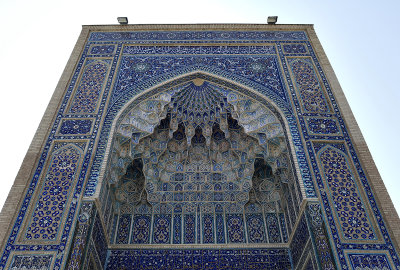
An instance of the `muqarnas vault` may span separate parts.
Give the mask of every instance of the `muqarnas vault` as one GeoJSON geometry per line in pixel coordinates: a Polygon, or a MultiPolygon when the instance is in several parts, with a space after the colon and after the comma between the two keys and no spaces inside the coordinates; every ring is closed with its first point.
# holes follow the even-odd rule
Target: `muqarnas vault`
{"type": "Polygon", "coordinates": [[[117,25],[113,26],[84,26],[78,41],[1,214],[1,250],[0,269],[373,269],[400,269],[399,253],[400,223],[336,78],[311,25],[117,25]]]}

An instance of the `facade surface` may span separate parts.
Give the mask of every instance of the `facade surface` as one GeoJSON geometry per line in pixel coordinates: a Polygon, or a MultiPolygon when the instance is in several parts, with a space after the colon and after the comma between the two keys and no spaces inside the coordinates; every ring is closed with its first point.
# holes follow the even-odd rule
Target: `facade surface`
{"type": "Polygon", "coordinates": [[[334,74],[311,25],[125,25],[121,26],[84,26],[79,39],[0,216],[1,269],[400,269],[399,251],[400,223],[334,74]]]}

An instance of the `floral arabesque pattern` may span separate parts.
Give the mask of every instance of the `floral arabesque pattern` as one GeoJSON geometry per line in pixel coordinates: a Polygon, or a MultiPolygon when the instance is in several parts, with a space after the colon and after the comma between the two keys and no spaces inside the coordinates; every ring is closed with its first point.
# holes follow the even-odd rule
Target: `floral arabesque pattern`
{"type": "Polygon", "coordinates": [[[326,182],[332,198],[341,228],[346,239],[354,239],[367,240],[376,238],[375,234],[369,220],[369,218],[362,201],[351,169],[350,168],[346,157],[337,150],[331,147],[328,147],[321,152],[319,156],[326,182]]]}
{"type": "Polygon", "coordinates": [[[70,189],[76,178],[77,167],[79,163],[81,155],[78,149],[71,145],[68,145],[54,152],[47,173],[45,177],[41,193],[34,211],[32,217],[31,221],[27,229],[26,236],[27,239],[38,240],[55,240],[60,226],[63,213],[70,193],[70,189]]]}
{"type": "Polygon", "coordinates": [[[96,109],[100,93],[101,93],[108,69],[108,65],[103,62],[98,61],[88,65],[85,70],[83,74],[79,84],[74,98],[70,108],[70,113],[94,113],[96,109]]]}
{"type": "Polygon", "coordinates": [[[329,108],[327,102],[325,98],[318,78],[311,63],[305,59],[290,59],[289,63],[297,85],[305,111],[312,112],[323,112],[321,113],[329,112],[329,108]]]}

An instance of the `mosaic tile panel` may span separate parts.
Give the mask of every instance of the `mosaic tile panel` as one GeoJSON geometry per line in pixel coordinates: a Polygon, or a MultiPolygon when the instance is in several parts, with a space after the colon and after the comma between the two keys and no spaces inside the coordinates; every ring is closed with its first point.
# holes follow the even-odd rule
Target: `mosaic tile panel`
{"type": "MultiPolygon", "coordinates": [[[[244,215],[245,219],[243,219],[243,214],[223,214],[218,212],[202,213],[198,212],[194,213],[177,214],[169,215],[161,214],[134,214],[132,226],[128,223],[130,215],[125,214],[121,214],[119,219],[120,221],[119,227],[111,230],[116,232],[117,236],[117,240],[116,244],[126,244],[126,236],[130,235],[131,239],[129,244],[193,244],[197,243],[210,244],[243,243],[280,243],[287,241],[287,232],[283,213],[266,213],[266,219],[269,223],[269,228],[266,225],[262,210],[254,213],[248,213],[244,215]],[[162,226],[149,226],[152,219],[156,220],[163,215],[162,226]],[[162,241],[154,240],[150,243],[150,238],[156,234],[161,234],[162,241]],[[172,240],[164,240],[164,236],[167,239],[171,233],[172,240]],[[228,237],[226,240],[225,231],[228,237]]],[[[115,222],[113,226],[118,226],[115,222]]]]}
{"type": "Polygon", "coordinates": [[[61,122],[60,130],[59,128],[59,134],[64,135],[87,134],[90,133],[92,127],[92,123],[93,123],[91,119],[66,119],[61,122]]]}
{"type": "Polygon", "coordinates": [[[222,214],[218,214],[217,212],[216,217],[216,242],[219,243],[225,243],[225,224],[224,217],[222,214]]]}
{"type": "Polygon", "coordinates": [[[181,244],[182,242],[182,215],[180,214],[174,214],[173,227],[173,244],[181,244]]]}
{"type": "Polygon", "coordinates": [[[51,262],[53,258],[53,255],[15,255],[12,260],[12,262],[9,268],[7,269],[12,270],[20,269],[29,270],[45,270],[49,269],[50,270],[51,262]]]}
{"type": "Polygon", "coordinates": [[[93,227],[92,236],[94,248],[94,252],[98,253],[97,254],[97,258],[100,260],[100,265],[104,265],[107,255],[108,244],[104,234],[104,229],[101,223],[100,218],[98,212],[95,218],[93,227]]]}
{"type": "Polygon", "coordinates": [[[44,176],[44,180],[38,200],[25,235],[26,239],[33,240],[55,240],[57,236],[67,202],[75,181],[78,168],[81,157],[81,151],[72,145],[67,145],[53,153],[46,175],[44,176]]]}
{"type": "Polygon", "coordinates": [[[90,50],[90,54],[98,55],[111,54],[115,51],[116,46],[114,45],[99,45],[97,46],[92,46],[90,50]]]}
{"type": "Polygon", "coordinates": [[[203,231],[202,236],[203,238],[202,243],[205,244],[210,244],[214,243],[214,215],[212,214],[204,214],[202,217],[202,225],[203,231]]]}
{"type": "Polygon", "coordinates": [[[129,242],[129,238],[130,230],[132,215],[128,214],[124,214],[119,217],[118,227],[118,231],[116,239],[116,243],[119,244],[128,244],[129,242]]]}
{"type": "Polygon", "coordinates": [[[154,226],[153,235],[153,243],[158,244],[166,244],[170,243],[171,227],[171,216],[169,215],[156,215],[155,214],[154,219],[153,228],[154,226]]]}
{"type": "Polygon", "coordinates": [[[284,243],[288,242],[288,234],[287,230],[285,217],[284,213],[279,213],[279,220],[282,233],[282,239],[284,243]]]}
{"type": "Polygon", "coordinates": [[[307,118],[306,120],[311,134],[339,134],[340,132],[339,127],[338,129],[337,123],[334,119],[318,118],[307,118]]]}
{"type": "Polygon", "coordinates": [[[266,214],[266,223],[268,232],[269,240],[270,243],[277,243],[281,242],[281,236],[278,219],[276,214],[273,214],[270,213],[266,214]]]}
{"type": "Polygon", "coordinates": [[[83,260],[84,253],[87,243],[88,235],[90,226],[90,222],[92,219],[93,203],[89,202],[83,202],[79,214],[72,245],[69,261],[66,268],[67,270],[81,269],[81,265],[83,260]]]}
{"type": "Polygon", "coordinates": [[[288,58],[289,64],[292,72],[294,76],[298,91],[299,91],[303,105],[304,111],[309,112],[316,112],[325,113],[330,111],[329,107],[324,95],[323,90],[320,84],[318,77],[310,60],[302,58],[288,58]]]}
{"type": "Polygon", "coordinates": [[[306,40],[308,35],[303,31],[289,31],[291,32],[283,31],[177,31],[169,32],[161,31],[141,31],[139,32],[91,32],[89,39],[91,41],[122,41],[145,40],[169,40],[173,41],[190,40],[245,40],[249,41],[259,40],[263,41],[268,40],[306,40]]]}
{"type": "Polygon", "coordinates": [[[188,214],[184,215],[184,243],[187,244],[192,244],[196,242],[195,238],[196,236],[196,219],[194,214],[188,214]]]}
{"type": "Polygon", "coordinates": [[[109,68],[108,63],[100,61],[94,62],[89,62],[85,68],[70,108],[69,111],[71,113],[95,113],[97,106],[99,97],[104,83],[106,79],[106,75],[109,68]]]}
{"type": "Polygon", "coordinates": [[[131,236],[131,243],[134,244],[149,244],[150,242],[150,235],[151,217],[147,215],[134,215],[133,222],[133,224],[131,236]]]}
{"type": "Polygon", "coordinates": [[[330,193],[330,195],[335,206],[335,210],[344,239],[352,239],[365,240],[376,239],[375,234],[359,192],[354,176],[346,156],[336,149],[332,147],[328,147],[320,151],[319,156],[319,161],[321,165],[326,183],[330,193]]]}
{"type": "Polygon", "coordinates": [[[315,246],[318,259],[323,269],[329,269],[333,270],[336,269],[333,257],[331,251],[331,247],[326,233],[320,205],[319,203],[309,203],[306,210],[307,216],[311,224],[311,233],[313,236],[315,246]]]}
{"type": "MultiPolygon", "coordinates": [[[[276,54],[275,48],[271,45],[257,46],[195,46],[172,46],[165,45],[161,46],[125,46],[123,50],[123,54],[140,55],[155,55],[159,54],[166,55],[181,54],[179,55],[191,54],[210,55],[233,54],[244,54],[248,55],[257,54],[276,54]]],[[[134,68],[141,71],[147,71],[150,67],[143,63],[140,65],[134,68]]]]}
{"type": "Polygon", "coordinates": [[[218,270],[227,269],[234,269],[238,270],[247,269],[291,269],[291,266],[288,251],[285,249],[262,249],[222,249],[218,250],[212,249],[191,249],[185,250],[169,249],[153,250],[149,249],[119,250],[110,250],[107,264],[105,268],[110,270],[117,269],[198,269],[214,269],[218,270]]]}
{"type": "Polygon", "coordinates": [[[246,220],[247,228],[249,243],[265,243],[266,241],[265,228],[264,220],[262,214],[246,214],[246,220]]]}
{"type": "Polygon", "coordinates": [[[276,56],[261,56],[248,57],[228,56],[215,57],[199,56],[183,56],[178,58],[171,56],[147,56],[143,57],[137,56],[123,56],[121,65],[121,69],[119,72],[117,84],[113,92],[113,96],[111,103],[115,102],[119,98],[127,92],[133,91],[139,83],[147,80],[156,78],[162,75],[165,75],[180,69],[192,66],[198,67],[205,66],[220,69],[221,66],[242,77],[267,87],[281,98],[286,101],[287,99],[281,79],[276,56]],[[171,62],[175,62],[173,66],[170,65],[171,62]]]}
{"type": "Polygon", "coordinates": [[[350,260],[352,268],[353,269],[357,270],[368,269],[385,270],[389,270],[393,269],[390,264],[386,255],[384,254],[349,254],[348,256],[350,260]]]}
{"type": "Polygon", "coordinates": [[[304,44],[283,44],[282,47],[285,54],[306,54],[308,52],[304,44]]]}
{"type": "Polygon", "coordinates": [[[296,229],[294,233],[293,238],[290,244],[290,248],[292,256],[292,260],[295,268],[297,266],[299,262],[305,246],[310,237],[307,225],[305,216],[303,214],[300,219],[296,229]]]}
{"type": "Polygon", "coordinates": [[[243,215],[226,214],[226,219],[227,236],[229,244],[230,243],[241,243],[245,242],[244,227],[243,215]]]}

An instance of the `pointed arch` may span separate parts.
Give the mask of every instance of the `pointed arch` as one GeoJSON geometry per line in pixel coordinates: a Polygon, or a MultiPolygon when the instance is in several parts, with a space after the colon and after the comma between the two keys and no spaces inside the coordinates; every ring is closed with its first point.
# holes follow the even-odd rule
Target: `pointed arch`
{"type": "MultiPolygon", "coordinates": [[[[120,104],[113,103],[113,111],[119,109],[115,116],[110,131],[109,138],[114,138],[119,137],[119,141],[116,145],[114,140],[109,139],[105,153],[103,163],[107,161],[114,167],[110,172],[110,165],[102,164],[98,179],[99,183],[103,182],[105,176],[108,172],[108,176],[114,183],[125,171],[127,166],[132,159],[129,155],[133,144],[137,144],[141,138],[146,137],[154,131],[154,127],[165,117],[165,108],[169,104],[171,97],[171,93],[167,93],[169,89],[178,89],[183,85],[197,79],[209,82],[218,86],[226,92],[238,93],[241,98],[246,98],[263,107],[267,111],[269,111],[269,115],[277,121],[281,127],[275,129],[284,140],[274,140],[277,145],[286,144],[286,148],[289,153],[290,160],[278,159],[273,160],[277,165],[274,169],[281,167],[287,167],[287,162],[291,162],[293,166],[296,177],[301,180],[300,171],[294,155],[294,147],[289,130],[289,125],[286,117],[292,116],[289,106],[275,95],[266,96],[246,86],[226,78],[213,74],[208,71],[201,70],[197,67],[192,71],[165,81],[142,92],[127,100],[133,93],[127,93],[124,98],[119,99],[120,104]],[[149,110],[133,120],[130,117],[135,108],[141,106],[146,99],[149,103],[153,105],[149,110]],[[149,120],[145,123],[135,122],[136,128],[135,132],[128,126],[138,119],[143,116],[149,120]],[[125,98],[126,101],[122,103],[125,98]]],[[[259,133],[257,128],[251,129],[247,128],[247,133],[257,139],[261,144],[265,143],[267,139],[275,139],[259,133]]],[[[230,98],[229,103],[233,106],[240,107],[240,99],[230,98]]],[[[304,192],[303,184],[299,182],[301,192],[304,192]]],[[[96,193],[98,194],[101,185],[97,185],[97,189],[96,193]]],[[[242,124],[246,125],[245,121],[238,117],[242,124]]],[[[284,177],[285,173],[281,175],[284,177]]]]}

